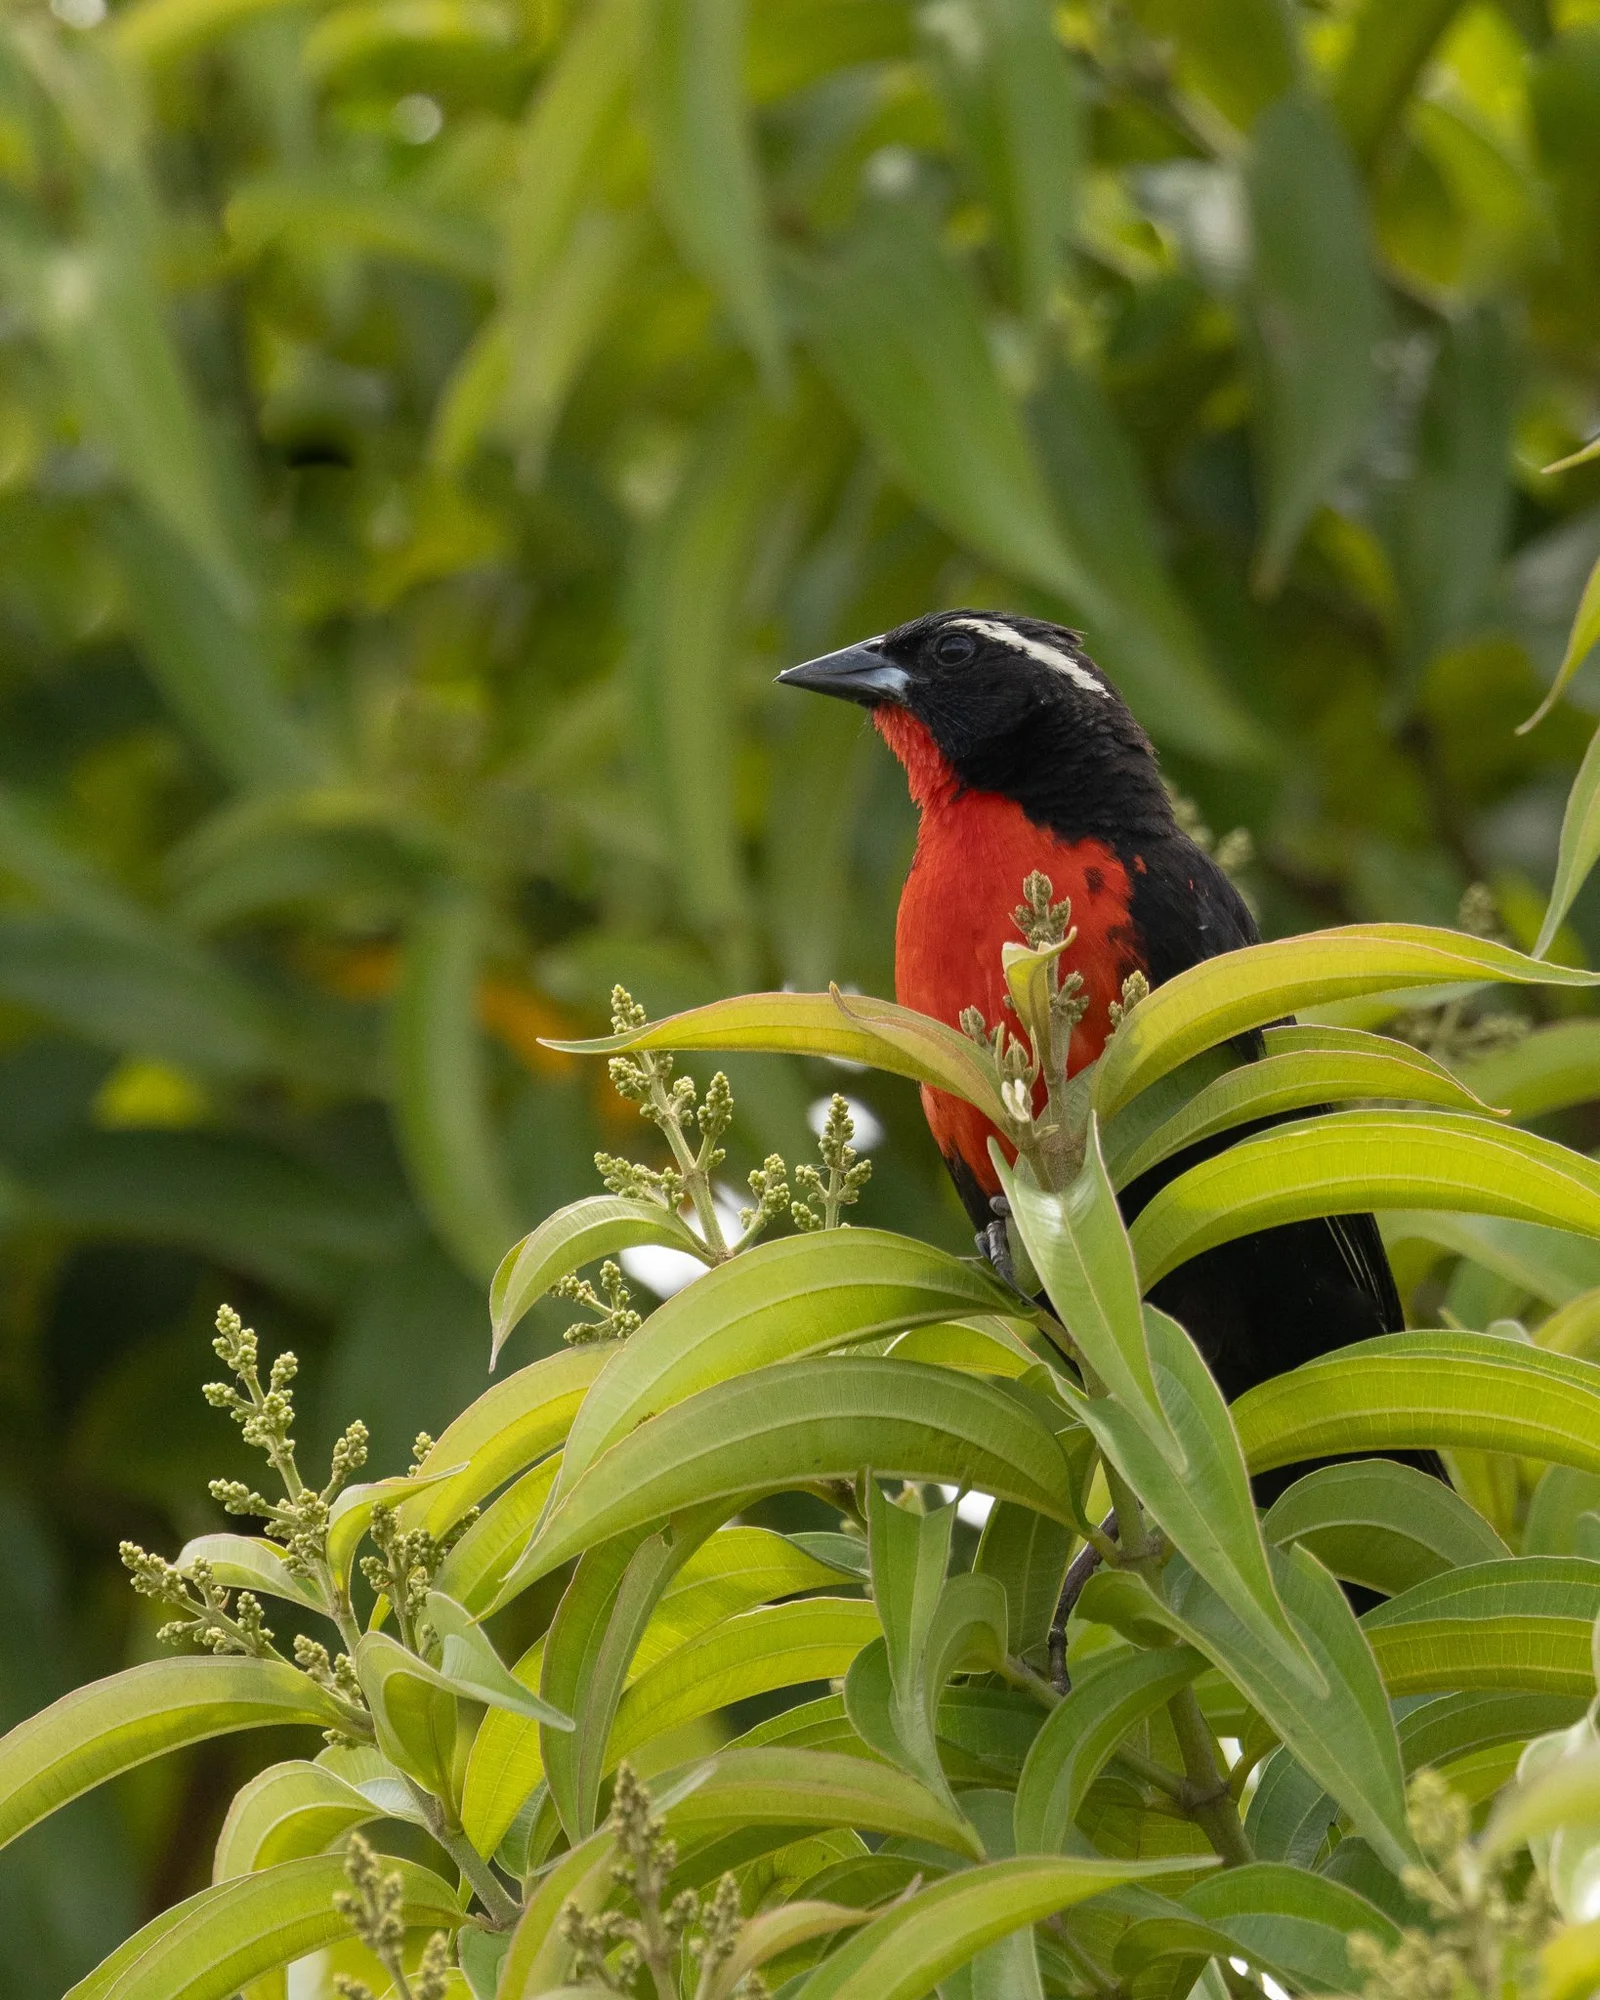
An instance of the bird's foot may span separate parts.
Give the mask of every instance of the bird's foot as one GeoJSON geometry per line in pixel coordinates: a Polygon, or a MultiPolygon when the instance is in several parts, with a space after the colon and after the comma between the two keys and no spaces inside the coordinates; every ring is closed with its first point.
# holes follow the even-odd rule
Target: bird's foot
{"type": "Polygon", "coordinates": [[[991,1208],[996,1219],[977,1232],[975,1240],[979,1254],[985,1257],[1005,1284],[1015,1287],[1015,1277],[1007,1230],[1010,1207],[1004,1195],[991,1198],[991,1208]]]}

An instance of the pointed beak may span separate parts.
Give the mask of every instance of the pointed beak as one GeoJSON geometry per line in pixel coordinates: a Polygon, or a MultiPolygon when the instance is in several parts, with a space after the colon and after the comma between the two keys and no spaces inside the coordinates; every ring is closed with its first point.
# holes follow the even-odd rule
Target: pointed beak
{"type": "Polygon", "coordinates": [[[833,695],[871,708],[886,702],[903,704],[910,678],[904,669],[883,655],[876,641],[867,641],[829,653],[780,673],[776,678],[779,683],[833,695]]]}

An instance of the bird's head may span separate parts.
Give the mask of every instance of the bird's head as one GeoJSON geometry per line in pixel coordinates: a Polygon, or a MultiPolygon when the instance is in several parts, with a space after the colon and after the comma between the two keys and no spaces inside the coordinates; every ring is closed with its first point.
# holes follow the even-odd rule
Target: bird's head
{"type": "Polygon", "coordinates": [[[998,791],[1029,806],[1036,791],[1058,812],[1070,804],[1096,818],[1108,790],[1115,790],[1124,815],[1139,795],[1162,797],[1150,742],[1112,685],[1085,652],[1080,634],[1046,621],[1000,613],[959,609],[928,614],[891,631],[789,669],[778,676],[779,682],[841,697],[870,709],[882,735],[905,763],[922,804],[932,759],[961,791],[998,791]]]}

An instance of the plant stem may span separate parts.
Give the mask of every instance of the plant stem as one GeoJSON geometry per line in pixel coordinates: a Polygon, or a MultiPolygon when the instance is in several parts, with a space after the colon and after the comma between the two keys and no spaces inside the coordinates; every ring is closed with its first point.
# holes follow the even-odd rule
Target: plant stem
{"type": "Polygon", "coordinates": [[[480,1855],[460,1828],[450,1826],[439,1799],[407,1776],[406,1784],[421,1811],[431,1835],[455,1863],[489,1913],[494,1929],[509,1929],[522,1915],[521,1907],[495,1874],[490,1863],[480,1855]]]}
{"type": "Polygon", "coordinates": [[[1048,1921],[1048,1927],[1062,1950],[1098,1993],[1111,1996],[1121,1991],[1120,1983],[1105,1972],[1069,1934],[1058,1915],[1048,1921]]]}
{"type": "Polygon", "coordinates": [[[1187,1782],[1182,1804],[1205,1833],[1216,1851],[1227,1865],[1242,1865],[1255,1859],[1226,1780],[1217,1765],[1212,1737],[1192,1687],[1186,1687],[1168,1701],[1168,1710],[1183,1758],[1187,1782]]]}
{"type": "Polygon", "coordinates": [[[1143,1782],[1164,1793],[1181,1805],[1188,1799],[1191,1789],[1189,1779],[1124,1744],[1117,1747],[1112,1761],[1120,1764],[1143,1782]]]}

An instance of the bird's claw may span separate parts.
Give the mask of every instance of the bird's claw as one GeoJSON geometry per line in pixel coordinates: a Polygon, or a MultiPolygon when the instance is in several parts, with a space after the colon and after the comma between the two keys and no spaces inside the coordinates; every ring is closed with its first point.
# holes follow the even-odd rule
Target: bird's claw
{"type": "Polygon", "coordinates": [[[980,1255],[986,1258],[1004,1283],[1015,1289],[1015,1276],[1007,1230],[1008,1204],[1003,1196],[997,1196],[991,1204],[997,1218],[976,1233],[976,1245],[980,1255]]]}

